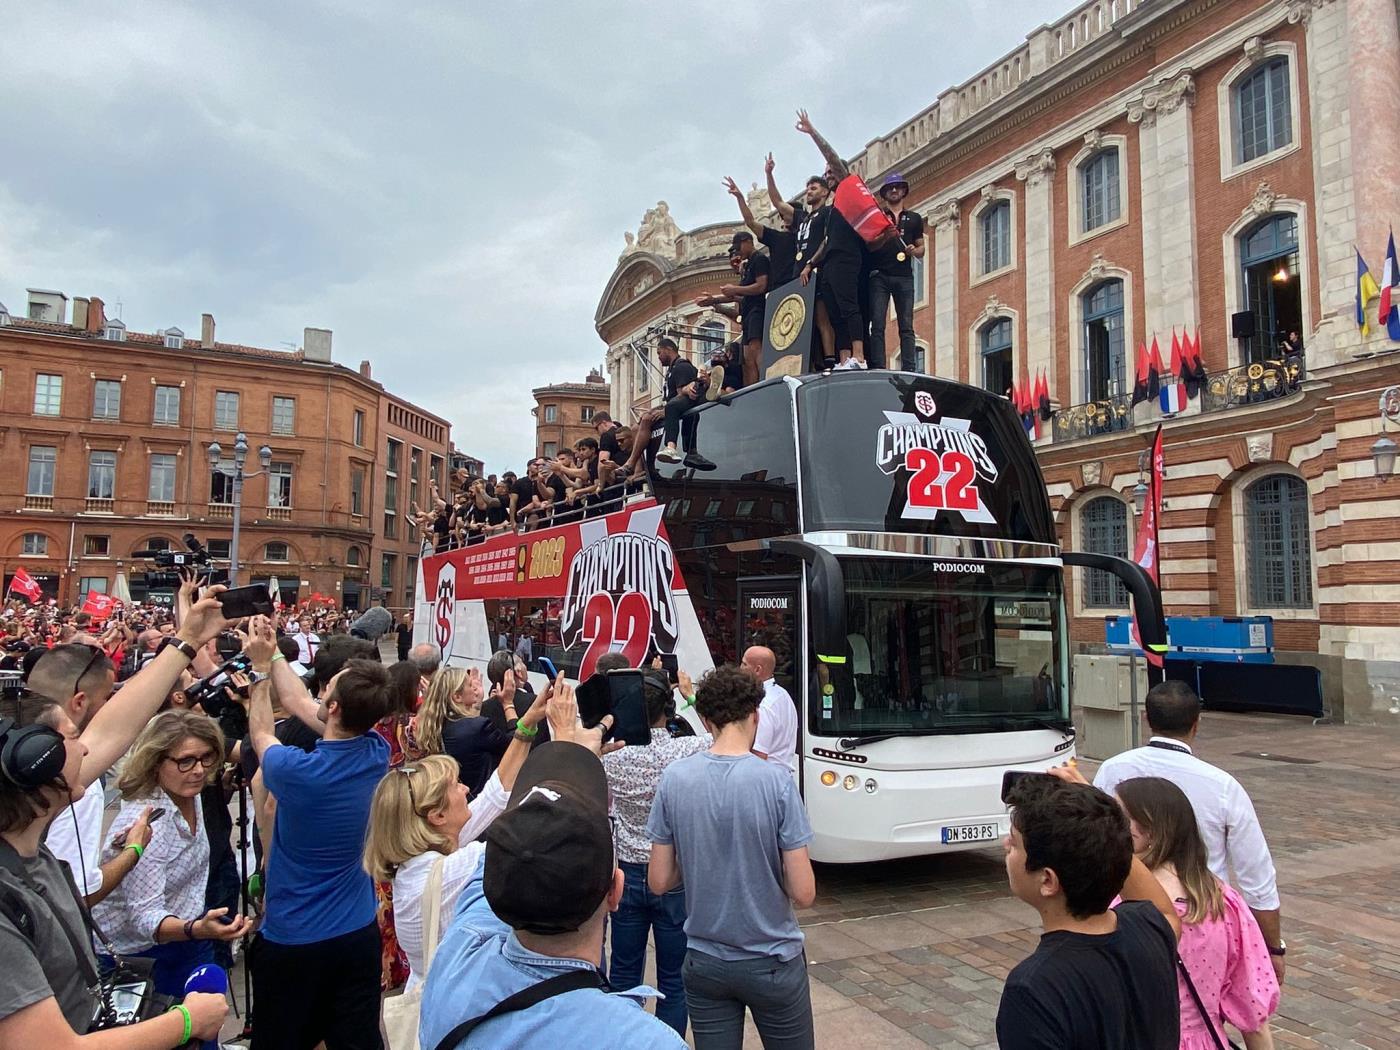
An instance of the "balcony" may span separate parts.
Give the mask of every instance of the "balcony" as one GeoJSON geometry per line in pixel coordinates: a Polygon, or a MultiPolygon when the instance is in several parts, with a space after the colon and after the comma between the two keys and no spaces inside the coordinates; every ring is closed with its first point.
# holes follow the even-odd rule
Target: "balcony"
{"type": "Polygon", "coordinates": [[[1209,375],[1200,393],[1202,412],[1215,412],[1282,398],[1297,391],[1306,375],[1304,355],[1298,354],[1283,358],[1250,363],[1218,374],[1209,375]]]}
{"type": "Polygon", "coordinates": [[[172,501],[164,501],[148,500],[146,512],[147,516],[168,517],[172,517],[176,516],[176,504],[172,501]]]}
{"type": "Polygon", "coordinates": [[[218,519],[231,519],[233,515],[233,504],[229,503],[211,502],[207,506],[207,517],[218,519]]]}
{"type": "Polygon", "coordinates": [[[1102,399],[1057,410],[1052,419],[1052,442],[1061,443],[1107,434],[1131,430],[1133,426],[1133,415],[1130,393],[1115,395],[1102,399]]]}
{"type": "Polygon", "coordinates": [[[291,521],[292,517],[292,511],[290,507],[269,507],[266,511],[266,516],[268,520],[275,521],[291,521]]]}
{"type": "Polygon", "coordinates": [[[51,511],[54,509],[52,496],[34,495],[25,495],[24,510],[51,511]]]}
{"type": "Polygon", "coordinates": [[[85,512],[90,513],[111,514],[114,510],[114,500],[110,498],[88,497],[85,502],[85,512]]]}

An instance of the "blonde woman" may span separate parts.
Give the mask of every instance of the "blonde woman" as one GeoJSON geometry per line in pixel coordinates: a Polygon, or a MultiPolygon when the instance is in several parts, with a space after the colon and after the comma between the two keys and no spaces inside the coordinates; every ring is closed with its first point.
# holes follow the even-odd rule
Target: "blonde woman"
{"type": "MultiPolygon", "coordinates": [[[[472,795],[460,778],[457,763],[450,755],[431,754],[388,772],[375,789],[363,865],[375,880],[392,881],[394,920],[400,945],[411,967],[406,989],[413,990],[426,974],[424,938],[424,893],[438,863],[441,892],[436,902],[440,915],[450,914],[458,895],[478,865],[485,846],[475,840],[505,808],[517,774],[546,715],[546,704],[552,689],[545,690],[523,717],[499,764],[479,794],[472,795]]],[[[429,691],[430,700],[440,688],[445,691],[464,671],[446,667],[438,672],[429,691]]],[[[480,702],[480,677],[474,670],[476,704],[480,702]]]]}
{"type": "MultiPolygon", "coordinates": [[[[192,968],[213,960],[211,941],[234,941],[245,933],[248,921],[240,915],[228,920],[226,907],[205,911],[210,852],[200,804],[200,794],[219,774],[224,754],[224,737],[217,724],[206,715],[186,710],[170,710],[156,716],[137,739],[117,784],[124,802],[113,826],[127,827],[146,811],[151,811],[152,837],[131,873],[92,913],[119,953],[154,959],[153,977],[159,993],[178,997],[192,968]]],[[[117,840],[104,844],[102,862],[112,859],[124,844],[117,840]]]]}
{"type": "MultiPolygon", "coordinates": [[[[468,788],[472,796],[480,796],[493,771],[511,743],[511,733],[502,730],[480,713],[484,692],[480,672],[474,668],[441,667],[434,675],[423,703],[415,718],[412,741],[420,754],[445,754],[457,760],[460,782],[468,788]]],[[[505,712],[509,724],[515,722],[516,713],[513,706],[505,712]]]]}

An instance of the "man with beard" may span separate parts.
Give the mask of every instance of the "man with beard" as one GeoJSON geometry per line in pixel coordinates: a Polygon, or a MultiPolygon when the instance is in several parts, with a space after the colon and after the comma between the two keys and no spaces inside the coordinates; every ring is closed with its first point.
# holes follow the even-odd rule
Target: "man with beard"
{"type": "Polygon", "coordinates": [[[903,207],[910,185],[899,173],[891,173],[884,179],[879,192],[885,212],[900,234],[871,254],[871,270],[868,282],[870,325],[868,361],[871,367],[886,368],[885,330],[889,304],[893,298],[900,341],[900,368],[905,371],[916,371],[916,352],[913,312],[915,297],[912,257],[923,258],[925,250],[924,221],[918,213],[903,207]]]}

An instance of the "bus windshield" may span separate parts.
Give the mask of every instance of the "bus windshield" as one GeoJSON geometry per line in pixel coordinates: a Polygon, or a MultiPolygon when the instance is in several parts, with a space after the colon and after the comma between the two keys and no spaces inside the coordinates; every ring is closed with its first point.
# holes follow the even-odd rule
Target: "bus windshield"
{"type": "Polygon", "coordinates": [[[818,672],[832,688],[817,690],[812,713],[813,731],[819,735],[983,732],[1066,725],[1068,718],[1064,627],[1059,566],[1028,563],[874,557],[842,557],[847,609],[847,662],[818,672]]]}

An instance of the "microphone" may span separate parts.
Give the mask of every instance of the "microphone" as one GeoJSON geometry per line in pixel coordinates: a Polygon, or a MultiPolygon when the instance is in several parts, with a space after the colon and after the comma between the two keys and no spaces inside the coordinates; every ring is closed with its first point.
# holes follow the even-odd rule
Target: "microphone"
{"type": "Polygon", "coordinates": [[[393,627],[393,617],[387,610],[379,606],[369,608],[351,624],[350,632],[352,636],[376,642],[393,627]]]}
{"type": "MultiPolygon", "coordinates": [[[[212,963],[202,964],[191,971],[184,985],[184,994],[197,993],[208,993],[226,996],[229,988],[228,974],[222,967],[212,963]]],[[[220,1044],[217,1038],[203,1041],[198,1044],[204,1050],[219,1050],[220,1044]]],[[[191,1040],[190,1046],[196,1041],[191,1040]]]]}

